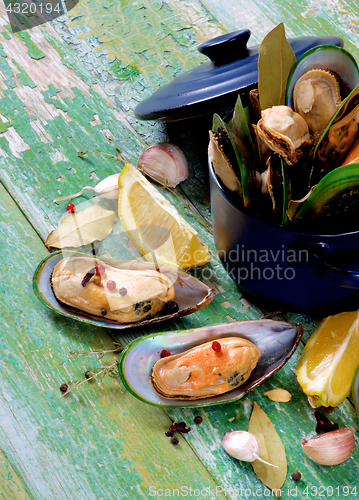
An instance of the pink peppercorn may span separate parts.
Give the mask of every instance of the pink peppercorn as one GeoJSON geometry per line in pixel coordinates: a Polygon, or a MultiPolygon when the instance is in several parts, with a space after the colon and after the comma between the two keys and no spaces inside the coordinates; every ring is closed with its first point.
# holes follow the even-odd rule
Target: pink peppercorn
{"type": "Polygon", "coordinates": [[[111,291],[115,289],[116,287],[116,282],[112,280],[108,280],[110,281],[107,281],[106,285],[108,289],[109,290],[111,291]]]}
{"type": "Polygon", "coordinates": [[[69,212],[74,213],[75,213],[75,211],[76,209],[74,204],[70,203],[67,206],[66,210],[69,212]]]}
{"type": "Polygon", "coordinates": [[[101,275],[103,275],[105,272],[105,268],[102,264],[98,264],[96,267],[96,274],[101,275]]]}
{"type": "Polygon", "coordinates": [[[220,352],[221,350],[221,344],[217,341],[213,341],[212,345],[212,349],[216,352],[220,352]]]}

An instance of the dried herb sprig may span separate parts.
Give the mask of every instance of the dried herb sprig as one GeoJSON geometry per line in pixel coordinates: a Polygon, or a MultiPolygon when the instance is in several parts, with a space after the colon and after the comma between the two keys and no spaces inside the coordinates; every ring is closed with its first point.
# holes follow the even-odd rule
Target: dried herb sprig
{"type": "Polygon", "coordinates": [[[97,359],[101,359],[105,354],[110,353],[121,353],[124,348],[125,347],[121,344],[116,342],[113,342],[115,348],[110,350],[104,350],[84,351],[80,352],[77,350],[73,350],[69,352],[70,358],[70,359],[74,359],[81,356],[85,357],[92,356],[97,356],[97,359]]]}
{"type": "MultiPolygon", "coordinates": [[[[118,377],[118,372],[115,368],[117,365],[117,361],[112,364],[104,367],[95,367],[85,372],[85,380],[77,382],[77,380],[72,387],[68,388],[71,382],[66,383],[67,388],[66,392],[62,390],[63,393],[61,397],[65,396],[83,384],[89,382],[94,381],[97,377],[97,379],[101,380],[107,375],[113,378],[118,377]],[[100,371],[96,373],[97,370],[101,370],[100,371]]],[[[114,349],[105,350],[83,351],[73,350],[69,352],[70,359],[75,359],[81,356],[84,357],[95,356],[99,360],[103,358],[105,354],[110,353],[120,353],[125,348],[122,344],[117,342],[113,342],[114,346],[114,349]]]]}
{"type": "Polygon", "coordinates": [[[89,382],[94,379],[98,377],[101,381],[106,375],[108,375],[113,378],[117,376],[118,376],[118,374],[115,369],[117,365],[117,361],[111,365],[102,368],[100,372],[96,373],[82,381],[77,383],[61,395],[61,398],[67,395],[74,390],[85,383],[89,382]]]}

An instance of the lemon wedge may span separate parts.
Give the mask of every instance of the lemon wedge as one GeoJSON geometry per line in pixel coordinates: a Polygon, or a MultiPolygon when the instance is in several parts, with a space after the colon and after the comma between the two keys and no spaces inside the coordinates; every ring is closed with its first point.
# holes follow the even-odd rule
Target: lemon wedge
{"type": "Polygon", "coordinates": [[[119,217],[123,227],[133,244],[147,260],[160,264],[165,264],[182,269],[187,269],[207,263],[210,259],[207,246],[200,241],[195,230],[184,219],[175,208],[138,170],[130,164],[126,163],[119,177],[119,196],[118,207],[119,217]]]}
{"type": "Polygon", "coordinates": [[[359,364],[359,311],[352,311],[330,316],[323,320],[312,335],[304,348],[298,363],[296,373],[298,381],[304,392],[316,406],[338,406],[350,393],[352,380],[356,369],[359,364]]]}

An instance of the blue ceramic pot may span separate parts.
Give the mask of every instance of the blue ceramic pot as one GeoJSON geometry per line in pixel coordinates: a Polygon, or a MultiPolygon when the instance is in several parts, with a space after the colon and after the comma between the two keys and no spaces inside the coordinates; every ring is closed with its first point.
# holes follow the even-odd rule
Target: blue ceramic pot
{"type": "Polygon", "coordinates": [[[319,316],[331,314],[339,310],[359,309],[359,232],[334,235],[319,235],[302,233],[271,225],[252,215],[245,209],[238,206],[224,190],[210,164],[211,206],[214,238],[217,252],[225,269],[245,294],[265,307],[295,311],[319,316]]]}

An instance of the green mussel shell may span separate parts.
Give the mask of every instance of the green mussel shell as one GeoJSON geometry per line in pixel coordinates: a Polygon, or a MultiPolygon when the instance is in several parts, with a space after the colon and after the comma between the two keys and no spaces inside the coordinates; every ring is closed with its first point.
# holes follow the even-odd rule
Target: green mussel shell
{"type": "Polygon", "coordinates": [[[321,234],[337,234],[351,232],[359,230],[359,163],[354,163],[339,167],[329,173],[314,187],[294,218],[294,222],[301,228],[305,228],[306,232],[321,234]]]}

